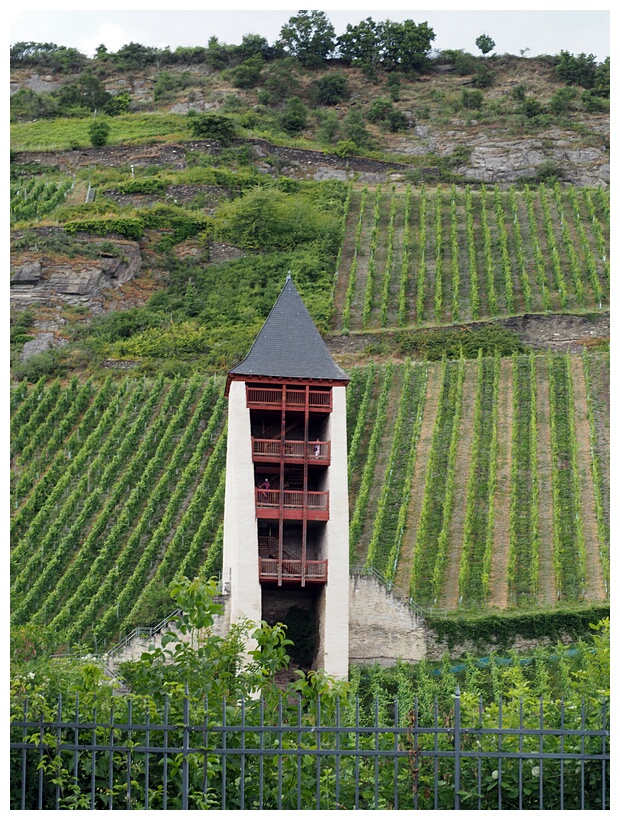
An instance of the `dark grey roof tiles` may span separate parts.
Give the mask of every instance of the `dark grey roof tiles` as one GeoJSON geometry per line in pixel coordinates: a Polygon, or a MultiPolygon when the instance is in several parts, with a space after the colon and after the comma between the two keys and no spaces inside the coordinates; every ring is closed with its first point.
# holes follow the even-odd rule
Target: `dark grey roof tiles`
{"type": "Polygon", "coordinates": [[[232,376],[261,376],[291,378],[307,378],[349,381],[349,377],[333,360],[297,290],[289,275],[279,296],[246,358],[228,373],[232,376]]]}

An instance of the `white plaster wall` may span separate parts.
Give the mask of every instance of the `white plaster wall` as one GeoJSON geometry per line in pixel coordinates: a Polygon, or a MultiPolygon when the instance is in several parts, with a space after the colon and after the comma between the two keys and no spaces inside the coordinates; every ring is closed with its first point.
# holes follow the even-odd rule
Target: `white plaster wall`
{"type": "Polygon", "coordinates": [[[346,387],[336,385],[332,390],[332,411],[329,422],[328,437],[331,441],[331,465],[328,471],[330,516],[326,526],[323,554],[328,560],[328,582],[318,602],[317,612],[319,619],[319,650],[317,660],[318,666],[337,678],[348,678],[349,638],[349,520],[348,497],[346,418],[346,387]]]}
{"type": "Polygon", "coordinates": [[[245,382],[233,381],[230,386],[229,397],[223,549],[223,582],[230,581],[230,623],[235,623],[246,617],[258,625],[261,620],[261,589],[258,576],[258,543],[254,489],[254,473],[251,450],[250,414],[247,407],[245,382]]]}

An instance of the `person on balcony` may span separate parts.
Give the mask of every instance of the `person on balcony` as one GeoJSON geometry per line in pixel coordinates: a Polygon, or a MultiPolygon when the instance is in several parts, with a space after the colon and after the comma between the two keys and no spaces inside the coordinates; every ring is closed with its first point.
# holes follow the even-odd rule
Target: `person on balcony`
{"type": "Polygon", "coordinates": [[[314,456],[317,460],[320,456],[320,450],[321,448],[320,441],[317,437],[317,439],[314,445],[314,456]]]}

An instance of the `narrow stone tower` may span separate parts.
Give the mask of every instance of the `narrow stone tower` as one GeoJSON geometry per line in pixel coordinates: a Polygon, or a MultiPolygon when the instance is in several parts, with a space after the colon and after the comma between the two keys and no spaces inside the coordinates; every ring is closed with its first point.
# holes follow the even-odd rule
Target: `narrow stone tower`
{"type": "Polygon", "coordinates": [[[335,364],[289,275],[273,308],[246,358],[228,373],[226,392],[229,401],[223,556],[223,580],[230,587],[231,623],[246,617],[258,624],[261,620],[286,622],[290,610],[316,624],[313,667],[340,678],[348,677],[349,586],[349,530],[346,429],[346,373],[335,364]]]}

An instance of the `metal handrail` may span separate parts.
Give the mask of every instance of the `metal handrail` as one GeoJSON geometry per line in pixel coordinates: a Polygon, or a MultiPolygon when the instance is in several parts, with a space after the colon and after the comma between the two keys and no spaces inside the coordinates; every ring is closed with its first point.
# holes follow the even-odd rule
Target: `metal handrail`
{"type": "Polygon", "coordinates": [[[433,609],[425,609],[419,605],[408,595],[395,585],[381,573],[373,567],[366,567],[362,565],[355,565],[349,568],[351,576],[366,576],[374,578],[384,587],[412,609],[420,618],[428,617],[434,614],[439,614],[437,610],[433,609]]]}

